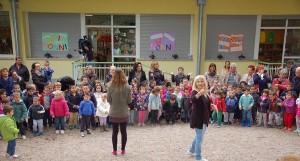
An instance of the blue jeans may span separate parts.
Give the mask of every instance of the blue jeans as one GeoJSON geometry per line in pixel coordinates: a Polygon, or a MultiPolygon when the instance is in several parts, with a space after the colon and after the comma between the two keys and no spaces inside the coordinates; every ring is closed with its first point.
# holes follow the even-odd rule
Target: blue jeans
{"type": "Polygon", "coordinates": [[[15,154],[16,144],[16,140],[15,139],[13,140],[8,141],[7,149],[6,153],[11,156],[13,156],[15,154]]]}
{"type": "Polygon", "coordinates": [[[184,117],[185,121],[189,121],[188,120],[190,117],[190,110],[184,110],[183,115],[184,115],[183,119],[184,117]]]}
{"type": "Polygon", "coordinates": [[[243,109],[242,112],[242,120],[246,122],[248,121],[246,120],[251,120],[251,109],[249,110],[250,109],[247,110],[243,109]]]}
{"type": "Polygon", "coordinates": [[[54,123],[55,121],[56,130],[65,130],[64,125],[65,125],[65,121],[64,117],[55,117],[54,123]]]}
{"type": "Polygon", "coordinates": [[[196,134],[196,135],[189,150],[189,152],[193,153],[196,159],[196,160],[200,160],[202,159],[201,148],[203,141],[207,126],[207,124],[203,124],[203,128],[201,129],[195,128],[196,134]]]}

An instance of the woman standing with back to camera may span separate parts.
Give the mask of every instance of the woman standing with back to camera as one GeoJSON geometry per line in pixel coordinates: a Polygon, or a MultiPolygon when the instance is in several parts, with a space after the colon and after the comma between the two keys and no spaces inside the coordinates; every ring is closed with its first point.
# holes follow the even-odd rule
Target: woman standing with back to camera
{"type": "Polygon", "coordinates": [[[117,141],[119,129],[119,125],[120,126],[121,136],[122,134],[121,140],[122,146],[121,150],[121,154],[125,155],[125,148],[127,140],[127,132],[126,130],[128,118],[128,108],[129,108],[128,104],[131,103],[132,98],[131,95],[131,90],[129,85],[128,85],[126,77],[122,69],[117,68],[114,73],[110,86],[108,87],[107,96],[107,100],[110,104],[109,118],[110,122],[112,122],[113,131],[112,136],[113,149],[112,153],[113,155],[117,155],[117,141]]]}
{"type": "Polygon", "coordinates": [[[189,150],[188,149],[188,153],[194,156],[196,160],[207,161],[207,160],[203,158],[201,151],[201,148],[203,141],[206,129],[208,126],[210,110],[210,106],[212,106],[208,93],[209,92],[208,88],[208,84],[204,76],[202,75],[198,75],[194,80],[192,89],[193,89],[191,97],[192,105],[192,110],[190,123],[190,127],[194,129],[195,129],[196,135],[189,150]]]}

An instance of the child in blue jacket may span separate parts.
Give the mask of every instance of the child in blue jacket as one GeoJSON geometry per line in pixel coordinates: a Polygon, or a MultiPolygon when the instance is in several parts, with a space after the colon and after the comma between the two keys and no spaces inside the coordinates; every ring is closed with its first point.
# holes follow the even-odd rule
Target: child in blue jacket
{"type": "Polygon", "coordinates": [[[80,127],[81,136],[84,137],[84,130],[88,131],[87,132],[87,134],[93,134],[90,131],[90,123],[91,117],[95,117],[95,112],[94,103],[89,99],[91,98],[89,93],[85,93],[84,95],[84,99],[85,100],[81,101],[79,108],[79,116],[81,120],[81,129],[80,127]]]}
{"type": "Polygon", "coordinates": [[[226,106],[227,111],[224,114],[224,124],[227,125],[232,125],[235,111],[236,111],[237,108],[238,110],[238,100],[235,95],[235,91],[229,91],[229,96],[227,96],[225,100],[226,106]]]}
{"type": "Polygon", "coordinates": [[[269,94],[269,90],[268,89],[264,89],[262,93],[262,95],[258,100],[258,102],[260,106],[258,108],[258,122],[257,126],[260,126],[263,120],[264,126],[265,127],[267,127],[267,113],[269,109],[270,101],[269,96],[268,98],[269,94]]]}

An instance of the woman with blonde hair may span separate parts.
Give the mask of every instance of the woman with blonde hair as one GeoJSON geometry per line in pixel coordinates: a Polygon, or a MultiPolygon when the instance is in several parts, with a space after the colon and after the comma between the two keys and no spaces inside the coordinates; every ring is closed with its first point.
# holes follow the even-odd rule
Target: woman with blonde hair
{"type": "Polygon", "coordinates": [[[200,160],[204,161],[207,159],[204,159],[201,152],[201,148],[203,141],[206,129],[208,127],[210,111],[210,107],[215,105],[212,104],[208,94],[209,93],[208,86],[205,76],[201,75],[198,75],[194,80],[192,89],[193,89],[191,97],[192,105],[192,109],[190,121],[190,127],[194,129],[195,129],[196,135],[193,141],[191,146],[188,151],[188,153],[194,156],[195,156],[196,160],[200,160]]]}
{"type": "Polygon", "coordinates": [[[130,86],[129,86],[125,75],[122,69],[118,68],[117,68],[114,73],[110,86],[108,87],[107,94],[107,101],[108,101],[110,105],[109,118],[110,122],[112,122],[113,131],[112,136],[113,149],[112,153],[113,155],[117,155],[117,142],[119,127],[120,125],[120,129],[122,137],[121,141],[122,143],[121,154],[125,155],[125,148],[127,140],[127,133],[126,129],[128,118],[128,108],[129,108],[128,104],[130,104],[132,100],[130,86]]]}
{"type": "Polygon", "coordinates": [[[151,64],[151,70],[149,72],[149,82],[150,80],[154,80],[156,81],[156,85],[158,85],[158,86],[163,84],[164,80],[164,75],[163,70],[162,72],[159,68],[159,63],[157,61],[153,61],[151,64]]]}

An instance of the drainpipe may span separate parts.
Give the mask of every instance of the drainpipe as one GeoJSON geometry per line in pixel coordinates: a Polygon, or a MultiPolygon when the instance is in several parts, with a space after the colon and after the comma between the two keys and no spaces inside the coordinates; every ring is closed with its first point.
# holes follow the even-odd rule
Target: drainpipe
{"type": "Polygon", "coordinates": [[[12,17],[13,19],[13,28],[14,36],[15,50],[16,56],[20,56],[19,47],[18,28],[17,21],[17,17],[16,2],[19,2],[19,0],[10,0],[11,2],[12,17]]]}
{"type": "Polygon", "coordinates": [[[203,13],[204,5],[206,4],[206,0],[197,0],[197,4],[199,7],[199,16],[198,33],[198,43],[197,60],[197,64],[196,75],[200,75],[201,68],[200,64],[201,62],[201,58],[202,42],[202,35],[203,19],[203,13]]]}

